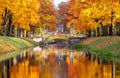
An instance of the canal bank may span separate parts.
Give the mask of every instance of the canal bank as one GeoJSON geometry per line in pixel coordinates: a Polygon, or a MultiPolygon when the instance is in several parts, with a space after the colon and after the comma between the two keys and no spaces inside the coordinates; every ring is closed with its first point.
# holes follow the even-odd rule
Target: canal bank
{"type": "Polygon", "coordinates": [[[0,61],[5,60],[3,59],[7,59],[13,56],[17,55],[23,50],[27,49],[31,47],[33,47],[37,45],[37,43],[29,39],[23,38],[10,37],[4,36],[0,36],[0,61]]]}
{"type": "Polygon", "coordinates": [[[112,61],[120,63],[119,59],[120,61],[120,37],[114,36],[111,37],[94,37],[86,39],[85,40],[73,45],[72,46],[73,49],[78,50],[82,50],[86,52],[88,52],[94,55],[96,56],[94,57],[97,57],[101,59],[107,60],[108,61],[112,61]]]}

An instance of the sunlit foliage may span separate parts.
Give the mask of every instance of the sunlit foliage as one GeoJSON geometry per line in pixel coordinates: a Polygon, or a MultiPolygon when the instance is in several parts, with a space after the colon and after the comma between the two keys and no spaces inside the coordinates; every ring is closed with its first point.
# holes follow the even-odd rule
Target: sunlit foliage
{"type": "Polygon", "coordinates": [[[57,21],[56,16],[56,11],[54,7],[52,2],[50,1],[52,0],[41,0],[41,10],[39,11],[40,17],[40,18],[42,25],[43,30],[54,31],[56,28],[57,21]]]}
{"type": "Polygon", "coordinates": [[[5,13],[8,14],[12,14],[12,25],[15,26],[28,30],[30,30],[30,26],[29,28],[30,25],[34,25],[38,23],[40,23],[38,12],[38,11],[40,7],[40,2],[37,0],[0,0],[0,6],[1,4],[0,9],[0,24],[2,24],[4,20],[7,20],[2,18],[5,18],[5,13]],[[6,11],[8,12],[5,12],[6,11]]]}
{"type": "Polygon", "coordinates": [[[68,12],[71,15],[67,18],[71,21],[68,22],[68,27],[70,27],[70,23],[73,22],[75,27],[75,29],[79,30],[77,31],[82,31],[93,30],[100,26],[101,23],[104,26],[108,25],[106,26],[110,27],[108,26],[114,26],[116,22],[119,22],[120,14],[120,9],[119,11],[120,7],[119,0],[70,0],[71,3],[72,1],[71,6],[71,7],[68,12]],[[75,20],[75,22],[72,21],[75,20]]]}
{"type": "Polygon", "coordinates": [[[69,7],[69,3],[67,2],[61,2],[63,3],[59,4],[58,15],[57,13],[57,18],[59,22],[59,24],[61,24],[65,26],[66,26],[67,21],[68,13],[67,14],[69,7]]]}

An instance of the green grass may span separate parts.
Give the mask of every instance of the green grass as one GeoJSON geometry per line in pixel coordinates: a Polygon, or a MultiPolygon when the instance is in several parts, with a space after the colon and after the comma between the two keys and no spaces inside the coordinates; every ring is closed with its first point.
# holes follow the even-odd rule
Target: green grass
{"type": "Polygon", "coordinates": [[[91,52],[92,54],[96,54],[98,57],[103,58],[107,60],[114,61],[116,61],[120,63],[120,37],[113,36],[111,37],[101,37],[91,38],[87,39],[82,42],[72,45],[72,48],[76,50],[83,50],[91,52]]]}
{"type": "Polygon", "coordinates": [[[33,47],[37,45],[37,43],[29,39],[23,38],[10,37],[4,36],[0,36],[0,61],[1,61],[14,57],[18,55],[22,52],[24,51],[22,50],[26,50],[27,48],[27,50],[31,47],[33,47]]]}
{"type": "Polygon", "coordinates": [[[37,45],[36,44],[34,41],[27,39],[23,38],[25,39],[20,38],[10,37],[4,36],[0,36],[0,52],[10,52],[11,51],[20,49],[29,47],[37,45]]]}

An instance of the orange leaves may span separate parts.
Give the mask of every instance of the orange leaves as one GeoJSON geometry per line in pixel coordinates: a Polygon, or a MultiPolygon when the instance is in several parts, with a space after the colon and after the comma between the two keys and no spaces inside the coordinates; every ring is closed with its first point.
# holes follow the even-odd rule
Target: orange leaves
{"type": "Polygon", "coordinates": [[[45,25],[50,28],[55,28],[57,22],[55,14],[56,14],[56,12],[52,3],[51,0],[0,0],[0,24],[2,24],[5,10],[5,8],[9,11],[10,11],[11,16],[12,14],[12,25],[18,27],[22,28],[26,30],[30,30],[30,26],[39,26],[42,20],[42,23],[46,23],[45,25]],[[53,26],[55,27],[52,27],[53,26]]]}
{"type": "Polygon", "coordinates": [[[45,29],[49,31],[51,31],[55,30],[57,22],[56,15],[56,11],[54,7],[52,2],[50,1],[52,0],[41,0],[41,10],[39,11],[40,17],[41,22],[45,29]]]}
{"type": "Polygon", "coordinates": [[[15,12],[14,10],[15,15],[14,13],[14,20],[15,18],[14,22],[15,21],[20,25],[24,25],[19,27],[21,27],[27,30],[29,29],[29,25],[35,25],[40,22],[39,18],[39,14],[38,16],[37,12],[40,6],[40,4],[37,0],[33,0],[25,1],[23,0],[21,5],[20,3],[16,8],[16,11],[18,7],[18,9],[22,9],[15,12]],[[35,4],[36,2],[36,6],[35,4]],[[31,6],[32,5],[34,6],[31,6]]]}
{"type": "Polygon", "coordinates": [[[3,18],[5,15],[5,11],[4,13],[5,7],[5,5],[3,5],[4,1],[0,0],[0,25],[3,24],[3,20],[4,22],[3,18]]]}
{"type": "MultiPolygon", "coordinates": [[[[0,15],[1,17],[1,14],[5,14],[1,12],[3,10],[1,9],[7,8],[10,12],[12,15],[12,20],[13,18],[12,23],[14,26],[18,26],[24,29],[29,30],[29,28],[30,30],[29,25],[37,25],[35,24],[40,23],[40,19],[39,21],[40,18],[38,14],[38,10],[40,9],[40,2],[37,0],[0,0],[0,15]],[[1,7],[2,6],[4,6],[4,8],[1,7]]],[[[4,19],[0,17],[0,21],[1,20],[4,19]]]]}
{"type": "MultiPolygon", "coordinates": [[[[76,21],[76,23],[74,23],[74,26],[76,30],[82,31],[91,30],[95,29],[100,26],[100,22],[101,23],[104,25],[108,25],[112,23],[116,23],[114,22],[119,21],[120,15],[120,9],[119,11],[120,7],[119,0],[71,0],[72,2],[71,6],[68,12],[71,15],[68,18],[68,20],[73,20],[74,18],[76,21]],[[113,18],[113,20],[111,23],[111,18],[113,18]]],[[[69,21],[68,24],[69,26],[70,24],[69,25],[70,21],[69,21]]]]}
{"type": "Polygon", "coordinates": [[[36,0],[28,0],[27,3],[28,1],[28,5],[27,6],[31,8],[33,10],[37,12],[41,7],[40,6],[40,1],[36,0]],[[31,7],[31,5],[32,5],[32,6],[31,7]]]}
{"type": "Polygon", "coordinates": [[[68,2],[61,2],[63,3],[59,4],[59,7],[57,15],[57,17],[58,21],[59,19],[58,24],[62,24],[62,25],[66,26],[67,21],[72,19],[69,17],[68,16],[68,11],[69,7],[70,7],[68,2]]]}

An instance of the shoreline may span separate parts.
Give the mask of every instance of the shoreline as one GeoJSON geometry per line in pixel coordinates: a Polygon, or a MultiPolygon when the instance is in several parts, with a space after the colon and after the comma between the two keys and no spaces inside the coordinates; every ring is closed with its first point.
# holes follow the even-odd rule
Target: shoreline
{"type": "Polygon", "coordinates": [[[109,36],[107,37],[92,37],[84,40],[76,44],[73,44],[72,47],[74,50],[79,50],[88,51],[92,54],[95,54],[98,58],[108,60],[106,61],[110,61],[119,62],[120,63],[119,59],[120,61],[120,37],[118,36],[109,36]]]}
{"type": "Polygon", "coordinates": [[[27,50],[34,47],[38,45],[39,44],[29,39],[25,38],[18,38],[14,37],[0,36],[0,61],[6,60],[15,56],[19,55],[22,51],[27,50]]]}

